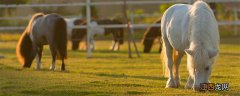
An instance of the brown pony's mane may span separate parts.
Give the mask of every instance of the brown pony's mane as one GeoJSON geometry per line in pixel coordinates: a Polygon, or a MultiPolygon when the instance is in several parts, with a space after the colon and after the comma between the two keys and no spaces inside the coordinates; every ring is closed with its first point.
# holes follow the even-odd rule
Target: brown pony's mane
{"type": "Polygon", "coordinates": [[[33,21],[40,17],[44,16],[44,14],[42,13],[35,13],[31,18],[24,32],[27,32],[29,34],[31,29],[32,23],[33,21]]]}
{"type": "Polygon", "coordinates": [[[33,60],[36,54],[36,50],[32,50],[34,49],[32,43],[31,38],[30,40],[30,35],[32,23],[34,20],[40,17],[44,16],[44,14],[42,13],[37,13],[33,15],[30,20],[26,28],[22,34],[18,42],[16,49],[16,54],[19,61],[23,66],[24,67],[30,67],[33,60]]]}

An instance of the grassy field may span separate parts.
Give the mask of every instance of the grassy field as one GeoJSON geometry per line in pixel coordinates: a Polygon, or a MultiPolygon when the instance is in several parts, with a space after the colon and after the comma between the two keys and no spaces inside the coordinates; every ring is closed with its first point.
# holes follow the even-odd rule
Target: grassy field
{"type": "MultiPolygon", "coordinates": [[[[165,84],[167,79],[162,77],[162,67],[159,53],[157,53],[157,45],[151,54],[145,54],[141,53],[141,58],[136,58],[136,54],[134,54],[135,58],[129,60],[127,53],[127,44],[126,42],[120,52],[114,52],[108,51],[109,46],[112,42],[108,41],[100,41],[96,42],[97,49],[93,53],[93,58],[87,59],[87,55],[85,51],[74,51],[68,50],[68,58],[66,62],[66,67],[67,71],[61,72],[60,69],[60,62],[57,62],[57,71],[49,71],[51,60],[49,49],[47,45],[45,48],[42,61],[43,69],[38,71],[34,69],[36,64],[35,61],[30,69],[22,69],[15,55],[15,51],[16,41],[8,41],[8,40],[0,42],[0,54],[6,57],[0,60],[0,95],[5,96],[11,95],[36,96],[61,96],[68,95],[70,96],[75,95],[79,96],[84,95],[134,95],[154,95],[158,96],[165,95],[173,95],[177,94],[186,95],[240,95],[240,37],[221,38],[221,49],[219,57],[217,61],[213,66],[213,70],[210,81],[214,83],[229,83],[230,85],[229,91],[198,92],[194,92],[193,90],[184,89],[188,73],[186,66],[186,56],[184,59],[180,69],[181,81],[181,88],[175,88],[165,89],[165,84]]],[[[142,47],[138,42],[139,49],[142,51],[142,47]]],[[[70,42],[69,47],[70,49],[70,42]]]]}

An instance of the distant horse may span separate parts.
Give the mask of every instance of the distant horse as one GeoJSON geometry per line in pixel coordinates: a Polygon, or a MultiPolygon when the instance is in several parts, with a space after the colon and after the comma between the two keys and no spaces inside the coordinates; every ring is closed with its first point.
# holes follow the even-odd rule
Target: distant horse
{"type": "Polygon", "coordinates": [[[74,31],[74,26],[78,25],[82,22],[84,21],[80,18],[64,18],[67,24],[67,33],[68,39],[71,39],[72,33],[73,29],[74,31]]]}
{"type": "MultiPolygon", "coordinates": [[[[91,21],[91,25],[92,25],[90,29],[91,34],[90,35],[90,41],[91,39],[90,44],[91,48],[95,49],[94,39],[93,39],[95,35],[107,35],[112,34],[114,40],[113,41],[113,45],[111,46],[111,50],[119,50],[120,48],[120,44],[121,46],[124,42],[124,29],[122,28],[103,28],[98,25],[108,25],[117,24],[121,24],[123,23],[117,20],[104,19],[102,20],[91,21]]],[[[77,50],[79,47],[79,43],[84,40],[87,34],[87,30],[85,29],[74,29],[72,35],[72,48],[73,50],[77,50]]],[[[84,22],[79,25],[86,25],[86,22],[84,22]]]]}
{"type": "Polygon", "coordinates": [[[65,66],[64,61],[67,57],[67,34],[66,23],[64,19],[60,16],[56,14],[50,14],[46,15],[42,13],[35,13],[31,18],[28,25],[25,30],[22,34],[20,39],[19,40],[17,45],[16,52],[18,58],[23,67],[30,67],[34,58],[36,57],[37,62],[36,69],[40,69],[41,67],[41,61],[43,46],[48,44],[50,48],[52,56],[52,61],[51,70],[55,70],[55,63],[56,59],[60,59],[62,62],[61,70],[65,70],[65,66]]]}
{"type": "Polygon", "coordinates": [[[218,25],[214,15],[212,11],[206,3],[202,1],[196,1],[193,5],[183,4],[176,4],[167,9],[164,14],[162,18],[161,27],[163,43],[163,54],[162,59],[164,60],[169,73],[167,74],[169,78],[166,85],[166,88],[175,87],[180,87],[179,65],[185,52],[187,55],[187,63],[189,74],[188,80],[185,88],[192,88],[195,90],[199,90],[200,86],[200,83],[209,83],[209,79],[214,61],[215,58],[219,52],[219,44],[220,38],[219,36],[218,25]]]}
{"type": "MultiPolygon", "coordinates": [[[[143,40],[142,42],[144,46],[144,50],[143,51],[144,53],[148,53],[150,52],[155,40],[158,39],[159,41],[159,46],[160,44],[159,51],[160,53],[162,49],[161,31],[161,27],[153,27],[155,26],[151,27],[147,28],[147,29],[144,34],[143,40]]],[[[155,20],[155,24],[161,24],[161,18],[159,18],[156,22],[155,20]]]]}

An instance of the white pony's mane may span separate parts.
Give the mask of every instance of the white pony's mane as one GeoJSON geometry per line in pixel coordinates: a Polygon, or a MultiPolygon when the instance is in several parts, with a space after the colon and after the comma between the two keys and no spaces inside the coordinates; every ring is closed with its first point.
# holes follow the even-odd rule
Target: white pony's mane
{"type": "Polygon", "coordinates": [[[206,60],[208,56],[208,51],[215,49],[218,49],[219,40],[219,34],[217,26],[216,20],[212,11],[206,3],[202,1],[196,1],[193,5],[190,11],[191,20],[190,21],[192,25],[191,30],[190,41],[191,41],[190,45],[190,49],[192,49],[193,53],[193,58],[197,64],[207,64],[202,62],[202,60],[206,60]]]}

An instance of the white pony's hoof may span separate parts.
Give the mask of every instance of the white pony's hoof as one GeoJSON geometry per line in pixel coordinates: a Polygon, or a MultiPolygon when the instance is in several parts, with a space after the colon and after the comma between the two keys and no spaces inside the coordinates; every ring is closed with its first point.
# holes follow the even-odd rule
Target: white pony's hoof
{"type": "Polygon", "coordinates": [[[165,88],[177,88],[177,86],[173,79],[168,79],[167,83],[165,88]]]}
{"type": "Polygon", "coordinates": [[[186,84],[185,89],[191,89],[193,87],[188,85],[187,85],[186,84]]]}
{"type": "Polygon", "coordinates": [[[188,84],[188,82],[185,86],[185,89],[192,89],[193,87],[193,85],[192,84],[188,84]]]}
{"type": "Polygon", "coordinates": [[[40,70],[41,68],[41,66],[36,66],[36,70],[40,70]]]}
{"type": "Polygon", "coordinates": [[[38,67],[37,66],[36,70],[40,70],[42,68],[38,67]]]}
{"type": "Polygon", "coordinates": [[[50,70],[55,71],[56,69],[56,68],[51,66],[50,69],[50,70]]]}
{"type": "Polygon", "coordinates": [[[180,81],[178,81],[180,80],[176,81],[176,86],[179,87],[180,87],[180,81]]]}

